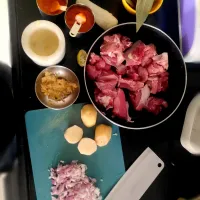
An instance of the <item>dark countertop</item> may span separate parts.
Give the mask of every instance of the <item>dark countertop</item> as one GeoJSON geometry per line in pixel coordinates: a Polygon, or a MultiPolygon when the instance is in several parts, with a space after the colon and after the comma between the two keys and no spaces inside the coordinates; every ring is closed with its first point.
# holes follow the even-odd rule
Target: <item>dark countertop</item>
{"type": "MultiPolygon", "coordinates": [[[[139,131],[120,129],[126,170],[149,145],[155,152],[165,163],[165,168],[156,180],[151,186],[142,198],[142,200],[156,199],[157,200],[176,200],[179,196],[190,197],[194,196],[200,192],[199,186],[195,185],[193,180],[200,178],[199,167],[200,169],[200,158],[190,155],[180,144],[180,138],[185,114],[188,104],[200,88],[200,65],[188,65],[188,85],[184,100],[179,108],[173,116],[161,125],[147,130],[139,131]]],[[[35,199],[35,193],[30,160],[24,122],[24,113],[29,110],[43,108],[43,107],[36,98],[34,91],[34,86],[35,80],[38,74],[43,68],[35,65],[24,53],[21,47],[20,40],[22,32],[27,25],[31,22],[42,18],[36,5],[35,0],[16,0],[11,2],[12,16],[14,20],[11,22],[11,26],[14,60],[14,66],[13,70],[14,78],[14,90],[15,98],[18,103],[19,112],[22,110],[19,120],[19,130],[22,132],[18,134],[18,139],[20,158],[26,162],[21,164],[23,172],[25,166],[27,179],[21,177],[23,184],[21,184],[23,193],[27,188],[27,193],[30,199],[35,199]]],[[[104,31],[95,25],[94,29],[89,33],[78,39],[68,37],[68,31],[64,25],[64,21],[60,20],[59,25],[63,30],[66,37],[67,46],[66,55],[61,64],[70,68],[78,75],[81,85],[83,85],[83,69],[77,65],[75,57],[80,49],[88,50],[95,39],[104,31]]],[[[164,0],[163,6],[156,14],[149,16],[147,23],[154,25],[160,28],[164,31],[179,45],[178,20],[177,2],[174,0],[164,0]]],[[[121,4],[121,0],[110,1],[102,0],[95,0],[96,3],[112,12],[118,18],[120,23],[131,21],[135,21],[135,16],[128,14],[121,4]]],[[[77,103],[89,101],[84,87],[82,87],[77,103]]]]}

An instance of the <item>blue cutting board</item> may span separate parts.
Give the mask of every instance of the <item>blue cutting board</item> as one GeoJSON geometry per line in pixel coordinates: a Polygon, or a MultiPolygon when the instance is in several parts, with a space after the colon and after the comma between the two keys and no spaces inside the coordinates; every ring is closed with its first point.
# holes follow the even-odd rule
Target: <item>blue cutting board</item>
{"type": "Polygon", "coordinates": [[[36,190],[37,200],[50,200],[51,198],[50,194],[51,184],[50,180],[48,179],[49,175],[48,169],[52,167],[56,167],[58,163],[62,160],[66,163],[69,163],[73,160],[77,160],[81,163],[86,164],[88,168],[87,175],[91,177],[96,178],[98,186],[104,199],[113,187],[121,177],[125,171],[119,128],[109,122],[100,115],[98,113],[97,125],[103,123],[112,126],[113,132],[112,138],[108,145],[100,148],[91,156],[85,156],[80,154],[77,148],[77,144],[73,145],[66,142],[64,138],[64,131],[69,127],[73,125],[77,125],[83,128],[84,132],[84,137],[89,137],[94,138],[94,133],[95,127],[89,128],[85,127],[82,122],[80,116],[80,110],[84,104],[75,104],[66,109],[57,111],[48,109],[35,110],[27,112],[25,116],[27,133],[32,166],[35,186],[36,190]]]}

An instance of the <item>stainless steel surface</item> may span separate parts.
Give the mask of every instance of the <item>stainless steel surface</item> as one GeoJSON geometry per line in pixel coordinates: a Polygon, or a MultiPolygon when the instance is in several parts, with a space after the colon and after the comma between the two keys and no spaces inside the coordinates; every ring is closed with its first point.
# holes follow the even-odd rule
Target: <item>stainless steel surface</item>
{"type": "Polygon", "coordinates": [[[67,68],[62,66],[57,65],[55,66],[49,67],[43,70],[38,76],[36,80],[35,87],[36,96],[43,105],[49,108],[57,110],[66,108],[67,107],[71,105],[75,102],[79,95],[80,89],[79,81],[77,77],[74,72],[67,68]],[[78,88],[71,94],[61,101],[55,101],[51,100],[45,95],[41,91],[41,82],[42,76],[43,78],[46,71],[56,74],[59,77],[63,78],[77,84],[78,86],[78,88]]]}
{"type": "Polygon", "coordinates": [[[66,26],[70,29],[71,29],[67,23],[66,18],[67,20],[66,14],[67,16],[67,12],[71,9],[75,7],[82,7],[88,9],[88,11],[90,11],[92,13],[93,17],[93,24],[89,30],[85,32],[78,32],[77,36],[75,37],[80,37],[81,35],[90,31],[94,26],[95,22],[94,13],[93,12],[89,7],[79,3],[75,4],[74,4],[69,7],[68,8],[65,13],[65,17],[64,18],[66,26]]]}

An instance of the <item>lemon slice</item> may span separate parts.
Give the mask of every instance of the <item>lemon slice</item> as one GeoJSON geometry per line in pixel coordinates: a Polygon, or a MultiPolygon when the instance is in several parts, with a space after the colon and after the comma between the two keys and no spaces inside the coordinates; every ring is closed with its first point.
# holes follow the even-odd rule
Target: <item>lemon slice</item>
{"type": "Polygon", "coordinates": [[[79,66],[84,67],[86,63],[86,59],[87,55],[86,51],[82,50],[80,50],[77,55],[77,64],[78,62],[79,66]]]}

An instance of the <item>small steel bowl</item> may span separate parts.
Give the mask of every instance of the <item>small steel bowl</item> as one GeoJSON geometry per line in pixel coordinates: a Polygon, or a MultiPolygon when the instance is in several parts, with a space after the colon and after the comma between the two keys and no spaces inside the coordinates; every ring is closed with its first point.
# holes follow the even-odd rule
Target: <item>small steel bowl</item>
{"type": "Polygon", "coordinates": [[[90,29],[85,32],[78,32],[77,36],[75,37],[80,37],[84,34],[87,33],[94,27],[95,23],[95,17],[93,12],[89,7],[85,5],[80,3],[75,3],[77,4],[72,4],[72,5],[68,7],[65,13],[64,19],[65,21],[65,23],[68,29],[70,30],[72,27],[70,29],[70,27],[67,22],[67,15],[68,11],[74,8],[75,7],[80,7],[85,8],[92,14],[93,18],[92,17],[93,22],[92,27],[91,25],[90,29]]]}
{"type": "MultiPolygon", "coordinates": [[[[42,16],[47,17],[45,16],[50,16],[54,17],[60,15],[66,11],[60,11],[60,13],[53,14],[52,12],[52,14],[48,13],[45,13],[42,9],[39,2],[37,1],[39,0],[36,0],[36,4],[42,16]]],[[[68,0],[66,0],[66,7],[68,4],[68,0]]]]}
{"type": "Polygon", "coordinates": [[[56,110],[58,110],[66,108],[73,104],[77,99],[79,95],[80,90],[80,86],[79,81],[77,77],[73,71],[68,68],[61,66],[58,65],[54,66],[48,67],[41,71],[37,77],[36,79],[35,86],[35,92],[38,99],[43,105],[49,108],[56,110]],[[49,96],[43,95],[45,94],[41,92],[41,80],[43,76],[44,78],[45,72],[50,72],[55,74],[59,77],[63,78],[67,80],[77,84],[78,86],[76,90],[71,94],[67,96],[67,97],[60,101],[52,100],[47,97],[49,96]]]}

